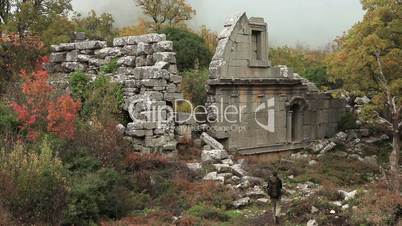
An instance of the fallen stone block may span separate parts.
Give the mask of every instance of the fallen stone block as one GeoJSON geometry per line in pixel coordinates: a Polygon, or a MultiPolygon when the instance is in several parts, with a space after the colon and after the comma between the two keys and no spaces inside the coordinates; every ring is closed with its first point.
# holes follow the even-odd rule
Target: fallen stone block
{"type": "Polygon", "coordinates": [[[213,164],[213,165],[219,174],[220,173],[224,173],[231,172],[231,169],[229,165],[225,164],[213,164]]]}
{"type": "Polygon", "coordinates": [[[206,133],[205,132],[201,134],[200,139],[202,139],[206,144],[210,146],[214,149],[218,149],[223,150],[224,148],[224,146],[216,140],[210,136],[206,133]]]}
{"type": "Polygon", "coordinates": [[[200,172],[202,169],[202,164],[200,163],[186,163],[187,166],[191,171],[196,172],[200,172]]]}
{"type": "Polygon", "coordinates": [[[238,209],[239,208],[246,206],[250,203],[250,198],[248,197],[244,197],[246,198],[242,198],[235,201],[233,203],[234,208],[238,209]]]}
{"type": "Polygon", "coordinates": [[[236,175],[240,177],[243,177],[247,175],[247,172],[243,169],[242,168],[240,164],[236,164],[232,166],[231,165],[232,172],[235,176],[236,175]]]}
{"type": "Polygon", "coordinates": [[[224,159],[228,158],[228,155],[226,151],[224,150],[203,150],[201,154],[201,158],[203,162],[220,161],[224,159]]]}
{"type": "Polygon", "coordinates": [[[219,181],[223,183],[224,183],[225,180],[223,176],[218,176],[218,173],[216,172],[210,172],[212,173],[208,173],[205,177],[204,175],[203,180],[206,180],[219,181]]]}

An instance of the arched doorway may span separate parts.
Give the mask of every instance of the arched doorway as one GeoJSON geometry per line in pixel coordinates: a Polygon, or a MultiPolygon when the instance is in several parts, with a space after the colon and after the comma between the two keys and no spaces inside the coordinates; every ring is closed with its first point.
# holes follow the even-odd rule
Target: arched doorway
{"type": "Polygon", "coordinates": [[[303,126],[304,122],[303,118],[303,114],[301,106],[298,104],[293,104],[290,109],[292,113],[292,117],[291,124],[292,122],[291,134],[291,138],[292,142],[294,142],[301,141],[303,137],[303,126]]]}
{"type": "Polygon", "coordinates": [[[305,109],[307,106],[306,101],[301,97],[294,97],[288,102],[287,107],[288,105],[287,114],[287,126],[288,142],[299,142],[303,141],[304,137],[304,113],[305,109]]]}

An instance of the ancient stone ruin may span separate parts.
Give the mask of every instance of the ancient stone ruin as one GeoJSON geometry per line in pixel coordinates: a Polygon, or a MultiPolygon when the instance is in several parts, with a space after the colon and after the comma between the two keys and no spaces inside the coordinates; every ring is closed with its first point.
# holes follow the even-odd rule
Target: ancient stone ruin
{"type": "MultiPolygon", "coordinates": [[[[219,43],[211,63],[209,80],[207,85],[208,99],[206,104],[207,118],[200,127],[202,132],[207,132],[200,138],[210,147],[247,155],[283,151],[303,148],[315,140],[333,136],[336,132],[337,124],[345,109],[345,104],[343,100],[333,98],[328,94],[324,94],[312,83],[304,79],[285,66],[272,66],[268,59],[268,44],[267,25],[262,18],[247,18],[245,12],[230,18],[225,24],[224,29],[219,36],[219,43]]],[[[115,38],[110,48],[105,41],[87,41],[81,34],[74,43],[66,43],[53,46],[48,69],[56,77],[67,78],[71,72],[82,71],[95,77],[102,74],[101,67],[117,60],[118,70],[107,75],[123,85],[125,103],[123,107],[129,114],[132,121],[126,125],[119,125],[117,129],[126,135],[138,150],[167,152],[176,150],[177,140],[186,133],[192,135],[191,126],[198,125],[193,121],[179,122],[180,114],[176,114],[173,109],[175,101],[183,98],[179,90],[181,79],[177,71],[175,54],[172,41],[166,41],[166,36],[162,34],[149,34],[145,35],[115,38]]]]}
{"type": "Polygon", "coordinates": [[[207,105],[209,113],[210,129],[209,133],[218,140],[223,142],[228,150],[237,152],[241,154],[255,154],[297,149],[305,147],[314,140],[333,136],[336,132],[338,122],[345,108],[345,104],[343,100],[333,98],[328,94],[321,94],[316,86],[293,72],[285,66],[272,67],[268,59],[267,26],[263,18],[253,18],[248,19],[246,13],[241,13],[228,19],[224,26],[224,30],[219,35],[219,43],[210,66],[210,75],[208,83],[208,92],[209,96],[207,105]]]}
{"type": "Polygon", "coordinates": [[[100,75],[104,65],[117,61],[118,69],[114,72],[103,76],[110,76],[116,81],[123,85],[125,103],[123,107],[129,114],[132,121],[126,125],[119,125],[118,129],[130,139],[138,150],[145,151],[173,151],[177,147],[174,135],[175,124],[172,116],[173,112],[172,107],[175,99],[182,97],[178,89],[182,79],[177,73],[176,60],[172,41],[166,41],[166,36],[162,34],[147,34],[147,35],[116,38],[113,42],[113,46],[109,47],[105,41],[88,41],[80,39],[73,43],[66,43],[52,46],[52,52],[50,56],[50,62],[47,66],[48,70],[56,77],[68,77],[71,72],[78,71],[84,72],[95,77],[100,75]]]}

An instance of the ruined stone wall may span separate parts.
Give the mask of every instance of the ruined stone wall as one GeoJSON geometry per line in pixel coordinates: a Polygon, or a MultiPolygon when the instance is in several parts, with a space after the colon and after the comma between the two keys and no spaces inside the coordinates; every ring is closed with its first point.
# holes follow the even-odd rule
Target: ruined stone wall
{"type": "Polygon", "coordinates": [[[132,140],[136,148],[145,151],[173,151],[176,147],[174,136],[175,124],[171,109],[175,100],[182,97],[179,91],[182,78],[177,73],[175,52],[173,52],[173,43],[166,40],[166,36],[162,34],[149,34],[145,35],[115,38],[111,47],[105,41],[81,41],[56,45],[51,46],[50,64],[46,68],[55,76],[68,77],[71,72],[82,71],[94,76],[109,76],[115,81],[123,85],[125,103],[123,107],[130,115],[132,121],[126,125],[120,125],[118,129],[132,140]],[[113,61],[117,59],[118,71],[108,74],[101,74],[101,68],[113,61]]]}

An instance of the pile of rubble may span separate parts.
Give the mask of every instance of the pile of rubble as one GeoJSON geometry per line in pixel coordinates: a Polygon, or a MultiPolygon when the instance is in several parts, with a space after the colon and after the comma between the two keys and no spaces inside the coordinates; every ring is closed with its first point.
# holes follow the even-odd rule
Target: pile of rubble
{"type": "Polygon", "coordinates": [[[206,133],[201,134],[201,140],[206,144],[203,149],[201,156],[201,163],[187,163],[188,168],[194,171],[201,172],[203,166],[212,165],[214,170],[205,175],[202,179],[207,180],[216,181],[223,184],[237,193],[239,198],[233,202],[233,207],[240,208],[248,205],[254,202],[265,203],[269,202],[264,188],[266,185],[262,178],[254,177],[250,176],[248,172],[245,169],[245,162],[243,159],[236,161],[224,149],[223,145],[218,142],[206,133]]]}
{"type": "Polygon", "coordinates": [[[145,35],[114,38],[113,46],[108,47],[106,41],[87,41],[82,36],[78,42],[55,45],[51,47],[50,63],[46,66],[49,72],[56,74],[64,74],[67,78],[70,72],[81,71],[94,77],[102,75],[111,76],[115,81],[120,82],[123,86],[125,104],[123,109],[129,112],[132,121],[126,125],[118,125],[117,129],[129,138],[138,150],[145,151],[174,151],[176,147],[176,142],[174,138],[174,132],[175,126],[173,112],[169,111],[175,100],[182,98],[179,88],[182,78],[177,73],[176,58],[173,49],[173,42],[167,41],[165,34],[149,34],[145,35]],[[104,67],[114,62],[117,64],[118,70],[109,74],[104,74],[104,67]]]}
{"type": "MultiPolygon", "coordinates": [[[[369,149],[372,144],[380,142],[389,140],[390,138],[385,134],[374,136],[370,136],[369,129],[355,129],[353,130],[349,130],[345,132],[339,132],[333,137],[329,139],[324,139],[313,143],[303,151],[291,155],[291,159],[312,159],[313,156],[320,158],[328,154],[343,158],[359,160],[359,161],[364,162],[370,165],[377,166],[377,159],[376,155],[367,156],[365,153],[367,149],[369,149]],[[337,146],[343,146],[342,150],[337,150],[337,146]]],[[[313,165],[317,163],[316,160],[310,160],[309,164],[313,165]]]]}

